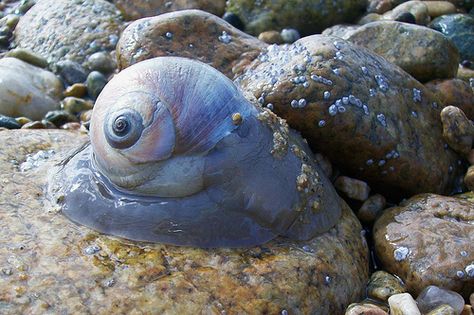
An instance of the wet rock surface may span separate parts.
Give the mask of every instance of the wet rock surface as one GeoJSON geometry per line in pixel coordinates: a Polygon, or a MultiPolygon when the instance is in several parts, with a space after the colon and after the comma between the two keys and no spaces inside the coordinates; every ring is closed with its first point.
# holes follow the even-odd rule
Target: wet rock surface
{"type": "Polygon", "coordinates": [[[121,18],[115,6],[104,0],[80,0],[76,1],[62,0],[39,0],[20,20],[14,31],[14,43],[19,47],[29,49],[47,59],[51,64],[60,60],[67,59],[82,63],[86,60],[88,56],[98,51],[109,51],[115,48],[121,26],[121,18]]]}
{"type": "Polygon", "coordinates": [[[155,16],[157,15],[174,11],[189,9],[199,9],[213,14],[217,16],[221,16],[224,14],[225,4],[225,0],[182,0],[174,1],[160,0],[156,1],[142,0],[114,0],[112,1],[121,12],[125,19],[130,20],[134,20],[146,17],[155,16]]]}
{"type": "Polygon", "coordinates": [[[268,30],[279,30],[290,27],[296,29],[304,36],[320,32],[329,26],[343,22],[348,22],[353,21],[365,11],[366,2],[361,0],[349,1],[344,0],[324,1],[317,2],[305,0],[288,1],[284,0],[270,1],[228,0],[227,10],[236,14],[244,22],[246,32],[255,35],[268,30]]]}
{"type": "Polygon", "coordinates": [[[466,156],[471,150],[474,138],[474,125],[459,108],[452,106],[447,106],[442,110],[440,115],[443,126],[443,136],[448,145],[454,150],[460,154],[466,156]]]}
{"type": "Polygon", "coordinates": [[[63,87],[61,82],[53,73],[31,65],[25,62],[15,58],[8,57],[0,59],[0,91],[0,114],[16,117],[21,116],[25,116],[32,119],[41,119],[45,113],[59,107],[59,102],[62,96],[63,87]]]}
{"type": "Polygon", "coordinates": [[[272,46],[248,67],[247,72],[235,81],[245,90],[253,94],[263,105],[273,109],[276,114],[286,119],[291,127],[300,131],[315,151],[320,151],[349,175],[368,182],[370,186],[381,187],[387,190],[410,193],[423,192],[449,192],[458,166],[456,155],[445,147],[441,134],[442,130],[439,114],[441,109],[439,102],[424,86],[400,69],[389,63],[384,59],[358,46],[350,44],[339,38],[315,35],[304,38],[287,47],[272,46]]]}
{"type": "Polygon", "coordinates": [[[426,81],[438,79],[452,78],[456,76],[460,60],[458,50],[451,41],[438,32],[425,27],[393,21],[380,21],[367,24],[358,29],[345,38],[354,44],[365,47],[382,56],[389,61],[397,65],[420,81],[426,81]]]}
{"type": "Polygon", "coordinates": [[[474,227],[472,223],[474,219],[474,196],[471,192],[457,197],[449,197],[430,194],[423,194],[411,198],[398,207],[387,209],[376,222],[374,228],[375,249],[384,269],[399,276],[405,282],[408,291],[417,294],[429,285],[434,285],[455,291],[467,298],[474,289],[474,227]]]}
{"type": "Polygon", "coordinates": [[[218,17],[200,10],[184,10],[139,20],[131,24],[124,30],[117,47],[117,52],[119,68],[123,69],[137,62],[159,56],[177,56],[197,59],[212,66],[231,78],[240,64],[249,64],[267,45],[255,38],[240,31],[218,17]]]}
{"type": "Polygon", "coordinates": [[[308,242],[300,243],[279,239],[255,248],[208,250],[127,242],[96,233],[87,228],[75,225],[60,214],[57,207],[45,198],[46,172],[65,156],[65,152],[81,145],[88,138],[75,132],[19,130],[21,131],[0,131],[0,183],[1,189],[0,226],[2,230],[0,237],[1,296],[3,313],[7,314],[48,312],[55,313],[131,313],[135,312],[186,313],[296,313],[341,314],[349,303],[362,297],[368,274],[368,256],[366,244],[361,235],[361,227],[347,206],[340,223],[330,231],[308,242]]]}
{"type": "Polygon", "coordinates": [[[474,91],[468,82],[458,79],[451,79],[447,80],[440,80],[430,81],[424,85],[434,93],[444,106],[455,106],[461,109],[466,115],[469,119],[474,120],[474,104],[472,100],[474,99],[474,91]]]}

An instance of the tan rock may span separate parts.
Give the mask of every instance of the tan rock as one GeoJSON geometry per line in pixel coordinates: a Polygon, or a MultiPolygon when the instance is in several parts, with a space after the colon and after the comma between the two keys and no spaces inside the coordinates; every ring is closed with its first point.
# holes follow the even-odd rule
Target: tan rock
{"type": "Polygon", "coordinates": [[[439,99],[444,106],[448,106],[450,105],[455,106],[461,109],[466,115],[469,119],[474,120],[474,92],[473,88],[468,84],[470,83],[457,78],[452,79],[431,81],[426,83],[425,86],[433,92],[439,99]]]}
{"type": "Polygon", "coordinates": [[[469,153],[467,157],[468,162],[472,165],[474,165],[474,149],[472,149],[469,153]]]}
{"type": "Polygon", "coordinates": [[[471,151],[474,138],[474,125],[466,116],[461,109],[454,106],[447,106],[442,110],[440,115],[443,126],[443,137],[450,147],[457,152],[463,155],[467,155],[471,151]]]}
{"type": "Polygon", "coordinates": [[[159,56],[177,56],[195,59],[211,65],[232,79],[236,70],[232,68],[241,63],[248,63],[256,57],[268,45],[255,38],[240,31],[221,19],[207,12],[196,10],[184,10],[141,19],[132,23],[124,30],[117,46],[117,52],[119,68],[123,69],[137,62],[159,56]]]}
{"type": "Polygon", "coordinates": [[[258,39],[268,44],[281,44],[283,43],[283,39],[280,33],[281,32],[273,31],[266,31],[259,34],[258,39]]]}
{"type": "Polygon", "coordinates": [[[383,19],[391,20],[395,20],[399,16],[404,13],[411,13],[415,18],[417,24],[422,25],[426,25],[430,20],[429,11],[428,13],[428,8],[424,2],[425,1],[408,1],[403,3],[402,3],[390,11],[386,12],[383,17],[383,19]]]}
{"type": "Polygon", "coordinates": [[[373,304],[363,303],[354,303],[350,305],[349,306],[344,314],[347,315],[388,315],[388,313],[378,306],[373,304]]]}
{"type": "Polygon", "coordinates": [[[429,16],[433,19],[434,18],[443,15],[455,13],[457,12],[456,7],[455,5],[447,1],[423,1],[427,8],[429,16]]]}
{"type": "Polygon", "coordinates": [[[470,191],[474,191],[474,165],[471,165],[468,169],[464,178],[464,183],[466,186],[470,191]]]}
{"type": "Polygon", "coordinates": [[[217,16],[222,16],[224,13],[226,0],[176,0],[172,1],[164,0],[156,0],[152,1],[148,0],[113,0],[113,2],[122,13],[125,19],[130,20],[136,20],[141,18],[155,16],[166,13],[180,10],[191,9],[199,9],[213,14],[217,16]]]}
{"type": "Polygon", "coordinates": [[[384,271],[377,271],[372,274],[367,287],[367,293],[368,297],[376,299],[382,301],[386,302],[389,297],[395,294],[405,293],[406,289],[404,285],[400,279],[384,271]]]}
{"type": "Polygon", "coordinates": [[[356,179],[345,176],[339,176],[334,183],[335,188],[351,199],[362,201],[365,201],[368,197],[370,191],[370,187],[368,186],[366,182],[356,179]]]}
{"type": "Polygon", "coordinates": [[[460,315],[473,315],[474,313],[474,311],[471,305],[465,305],[463,309],[463,310],[460,315]]]}
{"type": "Polygon", "coordinates": [[[401,293],[397,294],[391,296],[388,300],[390,307],[390,315],[422,315],[418,309],[415,301],[412,296],[408,293],[401,293]]]}
{"type": "Polygon", "coordinates": [[[5,131],[0,132],[0,227],[2,231],[0,239],[0,256],[2,312],[6,314],[37,313],[62,313],[132,314],[136,313],[205,314],[281,313],[342,314],[348,304],[362,297],[368,276],[368,250],[360,233],[362,228],[347,206],[339,224],[329,232],[308,242],[300,243],[279,239],[258,247],[237,249],[200,249],[131,242],[99,234],[69,221],[45,197],[45,186],[48,182],[47,171],[66,156],[66,152],[81,145],[88,139],[79,133],[60,130],[19,130],[15,132],[5,131]]]}
{"type": "Polygon", "coordinates": [[[66,97],[77,97],[79,98],[85,96],[87,93],[87,87],[85,84],[81,83],[76,83],[72,85],[68,87],[67,87],[63,94],[66,97]]]}
{"type": "Polygon", "coordinates": [[[467,298],[474,289],[474,252],[471,247],[474,242],[474,193],[468,193],[454,197],[450,197],[431,194],[423,194],[411,198],[398,207],[386,209],[376,222],[373,230],[374,234],[375,250],[385,270],[399,276],[405,283],[408,291],[418,295],[427,285],[434,285],[457,292],[467,298]]]}
{"type": "Polygon", "coordinates": [[[457,76],[457,78],[467,82],[468,83],[473,87],[474,85],[474,70],[470,69],[466,67],[459,66],[457,76]]]}
{"type": "Polygon", "coordinates": [[[428,315],[456,315],[458,314],[450,305],[444,304],[435,308],[427,313],[424,314],[428,315]]]}

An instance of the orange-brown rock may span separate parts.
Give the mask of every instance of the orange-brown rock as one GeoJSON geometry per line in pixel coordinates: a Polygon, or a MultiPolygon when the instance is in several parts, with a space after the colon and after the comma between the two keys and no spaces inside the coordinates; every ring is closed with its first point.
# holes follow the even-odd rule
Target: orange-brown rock
{"type": "Polygon", "coordinates": [[[426,88],[427,88],[434,94],[435,94],[444,106],[448,106],[450,105],[455,106],[461,109],[466,115],[469,119],[474,120],[474,91],[471,87],[468,82],[455,78],[456,79],[439,80],[431,81],[425,84],[426,88]]]}
{"type": "Polygon", "coordinates": [[[267,45],[255,38],[242,32],[223,20],[209,13],[198,10],[184,10],[138,20],[129,25],[124,31],[117,46],[118,65],[122,69],[140,61],[160,56],[180,56],[199,60],[212,66],[231,78],[238,72],[239,65],[246,64],[255,58],[267,45]]]}
{"type": "Polygon", "coordinates": [[[474,224],[474,193],[469,193],[454,197],[450,197],[431,194],[424,194],[413,197],[397,207],[385,210],[381,217],[376,221],[374,228],[374,237],[376,253],[385,270],[398,275],[405,283],[409,292],[417,296],[427,285],[434,285],[455,291],[467,298],[474,289],[474,224]]]}

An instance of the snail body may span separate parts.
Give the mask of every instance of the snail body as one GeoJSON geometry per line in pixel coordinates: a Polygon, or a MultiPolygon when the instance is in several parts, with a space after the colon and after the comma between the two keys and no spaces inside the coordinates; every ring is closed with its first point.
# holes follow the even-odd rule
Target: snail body
{"type": "Polygon", "coordinates": [[[213,68],[197,61],[174,57],[160,57],[140,62],[122,71],[108,83],[98,98],[93,111],[90,129],[91,143],[80,149],[63,163],[56,179],[61,195],[63,213],[73,221],[102,232],[134,240],[203,247],[237,247],[261,244],[280,235],[300,240],[308,239],[326,231],[336,223],[341,213],[339,200],[329,181],[322,173],[303,139],[270,111],[254,105],[247,100],[230,80],[213,68]]]}

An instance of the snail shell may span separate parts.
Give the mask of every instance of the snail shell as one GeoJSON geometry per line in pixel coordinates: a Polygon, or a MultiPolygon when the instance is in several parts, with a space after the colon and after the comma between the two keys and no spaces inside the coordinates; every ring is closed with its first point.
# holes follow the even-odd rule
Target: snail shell
{"type": "Polygon", "coordinates": [[[72,220],[101,232],[135,240],[204,247],[237,247],[261,244],[279,235],[301,240],[311,238],[326,231],[336,223],[341,212],[339,199],[327,178],[322,174],[305,142],[280,119],[271,112],[247,101],[233,83],[218,71],[202,63],[184,58],[160,57],[138,63],[122,71],[109,82],[100,95],[94,107],[90,129],[91,144],[80,149],[64,162],[57,178],[62,196],[62,212],[72,220]]]}

